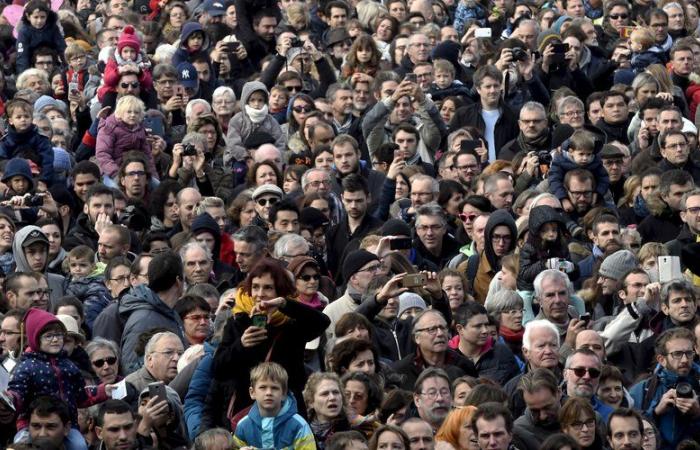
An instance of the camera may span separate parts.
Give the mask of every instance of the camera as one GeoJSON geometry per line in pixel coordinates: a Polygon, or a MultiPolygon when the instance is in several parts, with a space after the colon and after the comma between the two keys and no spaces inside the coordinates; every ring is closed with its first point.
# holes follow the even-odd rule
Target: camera
{"type": "Polygon", "coordinates": [[[302,47],[303,45],[303,41],[297,37],[293,37],[290,41],[290,45],[292,48],[297,47],[302,47]]]}
{"type": "Polygon", "coordinates": [[[36,194],[25,199],[25,204],[29,207],[38,207],[43,205],[44,204],[44,200],[43,196],[36,194]]]}
{"type": "Polygon", "coordinates": [[[512,49],[512,61],[525,61],[528,59],[528,55],[526,51],[520,47],[516,47],[512,49]]]}
{"type": "Polygon", "coordinates": [[[676,396],[679,398],[693,398],[693,389],[690,383],[686,382],[678,382],[675,387],[676,391],[676,396]]]}
{"type": "Polygon", "coordinates": [[[146,217],[140,209],[133,205],[128,205],[125,210],[118,218],[118,223],[125,226],[130,230],[139,231],[146,229],[149,224],[148,218],[146,217]]]}
{"type": "Polygon", "coordinates": [[[552,156],[549,150],[541,150],[537,152],[538,160],[540,165],[550,165],[552,161],[552,156]]]}
{"type": "Polygon", "coordinates": [[[182,155],[185,156],[196,156],[197,152],[196,147],[192,144],[186,144],[183,146],[183,150],[182,155]]]}

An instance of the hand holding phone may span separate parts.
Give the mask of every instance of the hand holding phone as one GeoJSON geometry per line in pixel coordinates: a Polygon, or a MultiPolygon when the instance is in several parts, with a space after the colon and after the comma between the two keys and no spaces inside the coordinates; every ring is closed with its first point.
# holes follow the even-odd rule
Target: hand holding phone
{"type": "Polygon", "coordinates": [[[421,287],[426,284],[426,278],[425,274],[421,273],[417,273],[413,274],[408,274],[403,277],[402,282],[402,286],[405,288],[410,288],[421,287]]]}

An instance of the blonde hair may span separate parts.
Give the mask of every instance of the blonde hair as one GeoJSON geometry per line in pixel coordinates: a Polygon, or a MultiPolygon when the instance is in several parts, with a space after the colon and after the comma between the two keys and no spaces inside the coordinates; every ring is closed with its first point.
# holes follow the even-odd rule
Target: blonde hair
{"type": "Polygon", "coordinates": [[[145,113],[145,107],[144,103],[140,99],[132,95],[128,95],[120,98],[117,102],[114,114],[117,119],[123,120],[124,115],[128,109],[132,108],[136,108],[139,112],[142,119],[145,113]]]}
{"type": "MultiPolygon", "coordinates": [[[[313,408],[314,399],[317,389],[321,382],[325,380],[334,381],[337,385],[340,392],[343,392],[341,381],[337,374],[328,372],[315,372],[309,376],[309,377],[303,391],[303,399],[306,404],[308,417],[311,419],[315,418],[316,414],[313,408]]],[[[342,414],[344,413],[346,403],[345,396],[340,395],[342,414]]]]}
{"type": "Polygon", "coordinates": [[[79,44],[75,43],[70,43],[67,47],[64,53],[65,60],[69,62],[73,58],[79,56],[87,55],[87,52],[79,44]]]}
{"type": "Polygon", "coordinates": [[[667,256],[669,253],[667,248],[664,244],[656,242],[648,242],[642,246],[638,252],[637,257],[639,262],[642,263],[647,259],[652,258],[656,258],[659,256],[667,256]]]}
{"type": "Polygon", "coordinates": [[[452,63],[444,59],[435,59],[433,62],[433,67],[435,72],[439,71],[446,72],[450,74],[452,78],[455,78],[456,73],[455,68],[452,63]]]}
{"type": "Polygon", "coordinates": [[[257,383],[263,380],[269,380],[280,384],[284,392],[286,393],[288,388],[288,375],[285,369],[277,363],[273,362],[264,362],[251,369],[250,374],[250,385],[253,389],[257,383]]]}
{"type": "Polygon", "coordinates": [[[642,47],[643,50],[646,50],[654,45],[655,41],[654,35],[650,29],[642,27],[636,27],[630,35],[630,41],[634,41],[639,43],[642,47]]]}

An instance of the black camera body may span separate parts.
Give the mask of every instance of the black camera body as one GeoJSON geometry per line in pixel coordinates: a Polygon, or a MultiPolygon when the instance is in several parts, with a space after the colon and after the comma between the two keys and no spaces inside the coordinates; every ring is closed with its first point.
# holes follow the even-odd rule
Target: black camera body
{"type": "Polygon", "coordinates": [[[183,150],[182,155],[185,156],[196,156],[197,152],[196,147],[192,144],[186,144],[183,146],[183,150]]]}
{"type": "Polygon", "coordinates": [[[44,197],[40,195],[36,194],[35,194],[25,199],[25,204],[29,207],[38,207],[43,206],[44,202],[44,197]]]}
{"type": "Polygon", "coordinates": [[[686,382],[678,382],[675,387],[676,393],[677,398],[681,398],[688,399],[693,398],[693,389],[690,383],[686,382]]]}
{"type": "Polygon", "coordinates": [[[149,224],[149,220],[143,213],[140,209],[133,205],[129,205],[125,210],[118,218],[118,223],[126,227],[131,230],[137,231],[141,231],[146,229],[149,224]]]}
{"type": "Polygon", "coordinates": [[[303,47],[303,42],[300,38],[296,37],[292,37],[290,41],[290,46],[293,48],[303,47]]]}
{"type": "Polygon", "coordinates": [[[550,165],[552,161],[552,156],[550,151],[548,150],[541,150],[537,152],[538,159],[538,163],[541,165],[550,165]]]}
{"type": "Polygon", "coordinates": [[[527,51],[519,47],[514,47],[512,50],[512,61],[525,61],[529,58],[528,57],[527,51]]]}

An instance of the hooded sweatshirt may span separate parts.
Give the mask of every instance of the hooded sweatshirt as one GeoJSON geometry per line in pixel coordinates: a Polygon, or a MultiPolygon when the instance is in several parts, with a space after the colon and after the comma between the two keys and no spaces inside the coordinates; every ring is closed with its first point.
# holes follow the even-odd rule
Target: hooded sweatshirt
{"type": "Polygon", "coordinates": [[[28,427],[28,407],[37,397],[47,395],[57,397],[65,403],[69,408],[72,425],[77,428],[77,408],[86,408],[107,399],[104,383],[98,386],[86,387],[82,374],[76,365],[70,361],[65,351],[52,355],[39,350],[41,332],[48,326],[55,323],[63,327],[61,323],[54,315],[40,309],[30,308],[26,313],[23,321],[28,340],[28,345],[14,371],[8,387],[8,393],[13,400],[17,413],[17,430],[28,427]]]}
{"type": "Polygon", "coordinates": [[[500,209],[492,213],[487,222],[484,233],[485,237],[484,251],[481,252],[478,266],[474,280],[474,290],[476,300],[483,304],[486,298],[488,291],[489,285],[494,276],[501,268],[500,259],[495,253],[492,242],[494,230],[497,226],[504,225],[508,227],[511,233],[512,238],[509,245],[507,253],[513,252],[517,242],[517,228],[514,219],[508,211],[500,209]]]}
{"type": "MultiPolygon", "coordinates": [[[[188,22],[183,25],[180,36],[179,42],[179,46],[173,56],[172,65],[176,67],[183,62],[192,62],[194,56],[203,56],[212,70],[212,65],[208,54],[208,50],[210,46],[210,39],[199,22],[188,22]],[[187,47],[187,41],[191,35],[196,32],[200,32],[204,35],[204,39],[202,45],[199,50],[193,51],[187,47]]],[[[211,71],[213,77],[215,77],[216,72],[211,71]]]]}
{"type": "MultiPolygon", "coordinates": [[[[29,225],[20,229],[15,235],[12,248],[16,263],[16,272],[33,272],[24,253],[23,244],[27,239],[30,234],[34,231],[38,231],[43,233],[39,227],[33,225],[29,225]]],[[[60,275],[48,272],[48,255],[47,261],[42,271],[47,277],[48,285],[50,292],[50,300],[54,302],[65,295],[64,286],[64,277],[60,275]]],[[[48,251],[48,237],[47,240],[47,253],[48,251]]]]}

